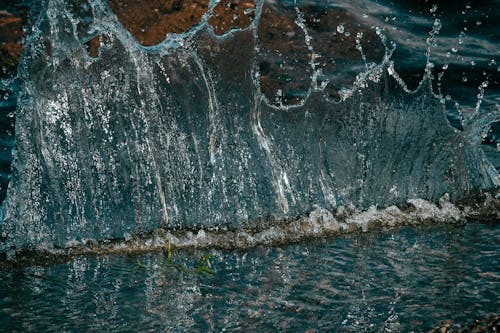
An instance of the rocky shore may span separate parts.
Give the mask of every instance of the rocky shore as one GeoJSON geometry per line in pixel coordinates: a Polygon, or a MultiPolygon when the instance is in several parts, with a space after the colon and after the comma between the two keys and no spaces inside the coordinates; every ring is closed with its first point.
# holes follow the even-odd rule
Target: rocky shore
{"type": "Polygon", "coordinates": [[[3,76],[13,71],[17,68],[17,64],[22,51],[22,39],[24,35],[23,27],[27,24],[27,17],[26,8],[13,5],[4,10],[0,6],[0,67],[2,76],[3,76]]]}

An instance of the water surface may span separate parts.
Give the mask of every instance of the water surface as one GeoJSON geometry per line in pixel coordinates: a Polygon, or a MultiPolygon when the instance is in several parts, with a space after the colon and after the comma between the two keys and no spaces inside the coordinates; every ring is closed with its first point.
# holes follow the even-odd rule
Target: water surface
{"type": "Polygon", "coordinates": [[[113,256],[79,257],[67,262],[15,268],[4,268],[0,273],[0,320],[5,331],[28,332],[69,332],[96,331],[128,332],[203,331],[267,331],[394,332],[427,331],[446,321],[452,321],[455,329],[471,327],[475,320],[499,312],[500,268],[500,234],[498,224],[481,224],[473,222],[467,224],[409,227],[312,241],[280,247],[259,247],[246,251],[186,251],[172,254],[174,262],[185,267],[184,272],[168,265],[167,254],[159,253],[113,256]],[[213,274],[193,273],[199,258],[209,253],[213,255],[210,261],[213,274]]]}

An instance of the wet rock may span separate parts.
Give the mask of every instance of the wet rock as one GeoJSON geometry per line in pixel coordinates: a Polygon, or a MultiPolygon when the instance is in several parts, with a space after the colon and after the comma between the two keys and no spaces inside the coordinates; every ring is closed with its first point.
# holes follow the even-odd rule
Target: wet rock
{"type": "Polygon", "coordinates": [[[104,35],[100,35],[93,38],[86,43],[88,53],[90,57],[94,57],[94,58],[98,57],[99,53],[99,48],[107,44],[107,37],[104,35]]]}
{"type": "Polygon", "coordinates": [[[304,32],[301,29],[295,22],[296,16],[295,10],[291,8],[272,6],[266,3],[264,6],[258,32],[261,50],[259,60],[259,65],[261,85],[261,91],[272,101],[281,102],[285,104],[297,104],[305,95],[310,85],[310,79],[312,72],[309,64],[311,53],[307,48],[304,32]]]}
{"type": "Polygon", "coordinates": [[[452,321],[447,321],[441,324],[434,327],[429,333],[489,333],[500,332],[500,315],[491,315],[481,319],[475,320],[473,324],[469,325],[463,325],[456,323],[452,321]]]}
{"type": "Polygon", "coordinates": [[[125,28],[144,46],[149,46],[157,44],[163,41],[168,33],[182,33],[190,29],[199,23],[202,17],[208,9],[208,0],[149,0],[145,1],[129,0],[110,0],[109,4],[125,28]]]}
{"type": "MultiPolygon", "coordinates": [[[[258,29],[260,53],[259,64],[261,91],[275,104],[293,105],[301,102],[310,88],[314,71],[321,71],[316,84],[328,81],[327,94],[336,98],[341,88],[352,84],[359,69],[371,62],[380,62],[385,50],[374,30],[370,27],[364,25],[344,9],[306,3],[298,7],[288,6],[273,2],[265,2],[258,29]],[[345,68],[357,69],[351,71],[345,68]]],[[[110,6],[126,29],[144,46],[154,45],[163,41],[168,33],[182,33],[194,27],[208,10],[208,0],[189,1],[185,0],[151,1],[109,0],[110,6]]],[[[208,22],[216,34],[221,35],[233,29],[243,29],[249,26],[255,17],[256,3],[251,0],[223,0],[216,5],[208,22]]],[[[90,42],[89,52],[95,55],[99,44],[97,40],[90,42]]]]}
{"type": "Polygon", "coordinates": [[[22,52],[23,27],[26,22],[25,18],[5,11],[0,11],[0,66],[4,74],[13,70],[17,67],[18,60],[22,52]]]}
{"type": "Polygon", "coordinates": [[[214,8],[212,17],[208,21],[213,28],[216,34],[221,35],[235,28],[243,29],[249,26],[255,17],[255,4],[253,1],[245,0],[226,0],[221,2],[214,8]]]}
{"type": "Polygon", "coordinates": [[[20,56],[22,52],[22,47],[21,43],[10,43],[2,42],[0,45],[0,64],[4,71],[11,71],[15,69],[17,65],[20,56]]]}
{"type": "Polygon", "coordinates": [[[283,6],[273,3],[265,2],[259,28],[259,38],[261,49],[261,60],[259,65],[261,74],[261,90],[272,101],[285,104],[297,104],[304,97],[311,86],[313,67],[317,75],[317,86],[329,82],[325,90],[330,97],[337,98],[339,89],[352,85],[359,70],[371,62],[379,63],[384,55],[385,49],[375,31],[358,20],[344,9],[306,3],[299,7],[283,6]]]}

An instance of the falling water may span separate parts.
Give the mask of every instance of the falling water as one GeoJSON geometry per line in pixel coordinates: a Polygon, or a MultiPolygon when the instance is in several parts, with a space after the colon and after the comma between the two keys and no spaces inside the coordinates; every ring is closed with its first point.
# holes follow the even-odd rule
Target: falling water
{"type": "Polygon", "coordinates": [[[218,3],[212,0],[200,22],[185,32],[167,35],[161,43],[144,47],[122,24],[106,0],[44,0],[35,8],[19,69],[21,84],[16,117],[16,144],[7,198],[2,207],[3,221],[0,225],[4,249],[66,247],[92,240],[124,238],[158,229],[235,230],[298,218],[315,211],[339,213],[347,208],[358,211],[426,202],[437,202],[441,197],[455,203],[487,193],[497,194],[500,176],[482,150],[481,143],[494,121],[499,121],[499,105],[481,105],[488,83],[481,84],[475,108],[457,108],[450,116],[449,101],[436,90],[432,58],[442,25],[436,17],[422,51],[428,60],[417,88],[407,87],[392,59],[397,46],[382,26],[362,22],[361,1],[331,7],[349,20],[331,28],[330,34],[356,51],[343,57],[360,59],[352,64],[333,60],[319,37],[320,28],[314,27],[306,4],[256,2],[246,13],[252,15],[246,26],[221,31],[210,24],[218,3]],[[287,35],[291,45],[300,45],[287,55],[279,50],[285,44],[274,44],[265,30],[274,10],[292,19],[287,35]],[[98,40],[99,49],[90,53],[88,43],[98,40]]]}

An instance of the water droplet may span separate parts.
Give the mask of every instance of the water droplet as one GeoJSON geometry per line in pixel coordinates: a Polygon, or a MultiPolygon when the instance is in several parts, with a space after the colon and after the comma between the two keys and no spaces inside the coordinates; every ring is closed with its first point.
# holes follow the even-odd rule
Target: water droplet
{"type": "Polygon", "coordinates": [[[444,64],[442,67],[443,70],[446,70],[447,69],[449,65],[448,64],[444,64]]]}
{"type": "Polygon", "coordinates": [[[368,16],[365,12],[363,15],[363,18],[368,18],[368,16]]]}
{"type": "Polygon", "coordinates": [[[476,25],[478,26],[482,24],[482,22],[480,21],[476,21],[476,25]]]}
{"type": "Polygon", "coordinates": [[[473,61],[470,61],[470,63],[473,67],[474,66],[476,65],[475,61],[471,60],[473,61]]]}
{"type": "Polygon", "coordinates": [[[466,77],[462,77],[462,82],[467,82],[468,80],[468,78],[466,77]]]}
{"type": "Polygon", "coordinates": [[[454,53],[458,52],[458,49],[456,48],[452,48],[452,52],[454,53]]]}

